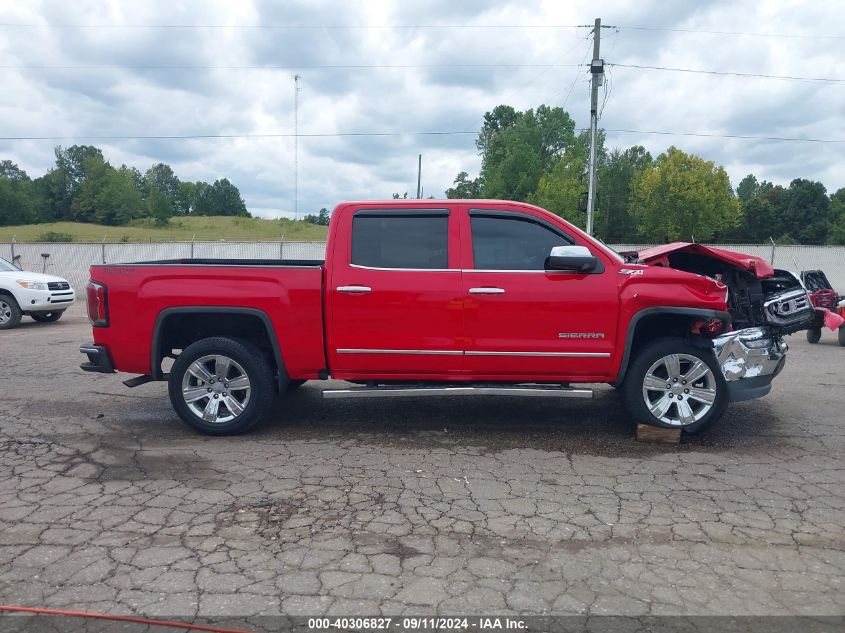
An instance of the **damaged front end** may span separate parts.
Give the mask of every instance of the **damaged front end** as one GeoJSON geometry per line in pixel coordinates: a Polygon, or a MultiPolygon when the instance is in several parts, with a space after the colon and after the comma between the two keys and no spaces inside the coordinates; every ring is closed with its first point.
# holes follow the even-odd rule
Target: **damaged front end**
{"type": "Polygon", "coordinates": [[[789,271],[774,269],[762,258],[693,243],[674,243],[623,255],[636,257],[640,262],[656,266],[663,266],[709,277],[722,282],[728,287],[727,304],[734,330],[744,330],[750,328],[769,328],[773,336],[782,336],[811,328],[818,317],[806,291],[798,278],[789,271]]]}
{"type": "Polygon", "coordinates": [[[772,381],[784,367],[788,345],[770,327],[754,327],[727,332],[713,340],[715,354],[722,369],[732,401],[742,401],[762,397],[769,393],[772,381]]]}
{"type": "Polygon", "coordinates": [[[788,347],[781,337],[817,326],[820,318],[800,280],[789,271],[774,269],[763,259],[726,250],[689,243],[674,243],[623,255],[645,264],[667,267],[705,276],[722,282],[727,288],[726,304],[731,318],[731,329],[713,338],[714,351],[720,365],[733,402],[762,397],[770,392],[772,381],[783,368],[788,347]]]}

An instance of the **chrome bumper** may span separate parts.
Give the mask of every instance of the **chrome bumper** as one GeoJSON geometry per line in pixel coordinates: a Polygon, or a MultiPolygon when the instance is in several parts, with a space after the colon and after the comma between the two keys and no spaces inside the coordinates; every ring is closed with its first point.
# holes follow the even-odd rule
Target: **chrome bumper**
{"type": "Polygon", "coordinates": [[[748,400],[765,396],[770,391],[773,378],[782,370],[788,346],[782,339],[776,336],[767,328],[754,327],[727,333],[713,340],[714,350],[733,401],[748,400]]]}

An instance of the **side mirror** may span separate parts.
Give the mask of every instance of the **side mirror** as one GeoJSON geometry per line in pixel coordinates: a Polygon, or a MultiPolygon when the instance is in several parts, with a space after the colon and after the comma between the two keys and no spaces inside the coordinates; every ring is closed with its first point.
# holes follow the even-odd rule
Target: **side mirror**
{"type": "Polygon", "coordinates": [[[552,248],[550,254],[545,261],[545,270],[552,270],[569,271],[579,273],[587,273],[595,270],[598,264],[598,260],[591,253],[588,248],[578,245],[573,245],[569,246],[557,246],[552,248]]]}

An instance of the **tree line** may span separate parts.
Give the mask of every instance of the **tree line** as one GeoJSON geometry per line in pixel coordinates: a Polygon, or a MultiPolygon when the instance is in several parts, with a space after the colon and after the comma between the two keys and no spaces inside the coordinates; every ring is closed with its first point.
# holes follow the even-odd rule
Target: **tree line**
{"type": "Polygon", "coordinates": [[[64,221],[71,221],[115,225],[124,225],[137,218],[152,218],[157,226],[166,226],[172,216],[201,215],[250,216],[237,187],[224,177],[212,183],[181,181],[166,163],[156,163],[143,174],[136,168],[123,165],[115,167],[105,160],[101,149],[87,145],[75,145],[66,148],[55,147],[55,165],[46,174],[34,179],[10,160],[0,161],[0,225],[12,225],[64,221]]]}
{"type": "MultiPolygon", "coordinates": [[[[617,243],[688,241],[759,243],[773,239],[781,243],[822,244],[845,244],[845,187],[829,195],[823,183],[796,177],[787,187],[747,175],[734,190],[724,167],[672,146],[655,158],[641,146],[607,150],[603,131],[599,131],[597,147],[597,182],[594,233],[606,242],[617,243]]],[[[543,106],[521,112],[502,104],[486,114],[475,144],[483,162],[477,178],[461,171],[445,194],[450,198],[485,198],[518,200],[542,206],[583,228],[585,224],[589,133],[576,133],[574,121],[563,108],[543,106]]]]}

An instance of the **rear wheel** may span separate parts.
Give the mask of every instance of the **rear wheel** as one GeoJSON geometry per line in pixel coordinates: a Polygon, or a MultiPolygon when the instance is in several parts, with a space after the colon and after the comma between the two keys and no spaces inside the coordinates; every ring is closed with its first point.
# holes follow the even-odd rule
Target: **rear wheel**
{"type": "Polygon", "coordinates": [[[220,337],[202,339],[184,349],[174,362],[169,376],[169,393],[172,405],[180,417],[192,427],[204,433],[214,435],[231,435],[245,432],[254,426],[266,412],[272,402],[275,390],[272,370],[259,349],[246,341],[220,337]]]}
{"type": "Polygon", "coordinates": [[[22,316],[21,311],[15,299],[9,295],[0,295],[0,330],[5,329],[10,329],[15,327],[20,323],[22,316]]]}
{"type": "Polygon", "coordinates": [[[694,346],[679,338],[665,338],[656,340],[642,348],[632,362],[625,377],[622,392],[627,409],[637,422],[668,428],[679,428],[688,433],[700,432],[721,418],[729,402],[726,384],[713,351],[694,346]]]}
{"type": "Polygon", "coordinates": [[[65,310],[59,310],[55,311],[49,312],[44,312],[30,313],[29,316],[38,322],[54,322],[59,320],[63,314],[65,310]]]}
{"type": "Polygon", "coordinates": [[[806,330],[806,338],[808,342],[812,344],[816,344],[820,341],[821,337],[821,328],[814,328],[806,330]]]}

